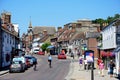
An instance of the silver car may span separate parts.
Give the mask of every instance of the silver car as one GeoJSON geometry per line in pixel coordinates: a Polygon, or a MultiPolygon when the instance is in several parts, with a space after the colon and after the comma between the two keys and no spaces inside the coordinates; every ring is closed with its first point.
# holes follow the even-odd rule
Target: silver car
{"type": "Polygon", "coordinates": [[[25,71],[25,67],[24,69],[23,65],[21,61],[16,61],[12,62],[12,64],[10,66],[9,70],[10,74],[12,72],[24,72],[25,71]]]}

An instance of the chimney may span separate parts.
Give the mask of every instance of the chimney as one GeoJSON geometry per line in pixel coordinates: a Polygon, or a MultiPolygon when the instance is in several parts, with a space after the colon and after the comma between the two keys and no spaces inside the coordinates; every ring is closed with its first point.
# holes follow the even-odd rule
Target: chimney
{"type": "Polygon", "coordinates": [[[11,23],[11,14],[9,12],[5,12],[3,13],[2,14],[2,18],[4,23],[11,23]]]}
{"type": "Polygon", "coordinates": [[[46,35],[47,35],[47,30],[43,30],[43,34],[46,35]]]}
{"type": "Polygon", "coordinates": [[[58,31],[62,31],[62,27],[58,27],[58,31]]]}

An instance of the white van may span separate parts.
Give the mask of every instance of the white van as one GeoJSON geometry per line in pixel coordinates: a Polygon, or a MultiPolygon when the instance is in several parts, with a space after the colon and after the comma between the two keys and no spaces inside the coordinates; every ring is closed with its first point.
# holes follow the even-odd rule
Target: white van
{"type": "Polygon", "coordinates": [[[36,54],[38,53],[40,49],[38,48],[33,48],[33,53],[36,54]]]}

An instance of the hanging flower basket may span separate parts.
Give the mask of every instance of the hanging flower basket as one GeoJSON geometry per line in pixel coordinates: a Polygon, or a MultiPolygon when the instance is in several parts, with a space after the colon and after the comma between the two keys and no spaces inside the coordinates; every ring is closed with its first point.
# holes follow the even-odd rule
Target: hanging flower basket
{"type": "Polygon", "coordinates": [[[105,51],[101,51],[100,53],[102,57],[107,57],[107,53],[105,51]]]}

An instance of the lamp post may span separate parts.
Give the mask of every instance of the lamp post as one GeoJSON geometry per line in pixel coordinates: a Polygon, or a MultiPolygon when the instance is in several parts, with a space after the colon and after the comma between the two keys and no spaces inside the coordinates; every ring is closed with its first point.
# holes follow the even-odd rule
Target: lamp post
{"type": "Polygon", "coordinates": [[[94,62],[91,62],[91,80],[94,80],[94,62]]]}
{"type": "Polygon", "coordinates": [[[1,18],[0,21],[0,71],[2,67],[2,36],[1,23],[1,18]]]}

